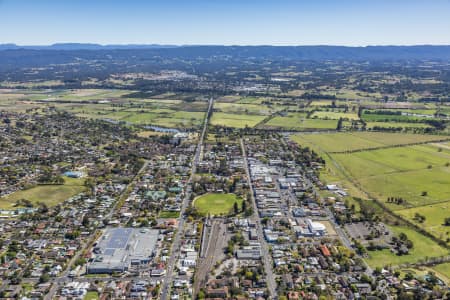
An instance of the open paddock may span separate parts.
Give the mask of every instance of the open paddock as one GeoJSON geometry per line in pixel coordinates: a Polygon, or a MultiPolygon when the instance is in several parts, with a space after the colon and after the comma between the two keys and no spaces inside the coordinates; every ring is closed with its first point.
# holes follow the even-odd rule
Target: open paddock
{"type": "Polygon", "coordinates": [[[211,125],[216,125],[221,126],[238,128],[253,127],[263,120],[265,116],[252,115],[240,114],[232,114],[228,113],[214,112],[210,121],[211,125]]]}
{"type": "Polygon", "coordinates": [[[369,257],[365,261],[372,267],[382,267],[391,265],[395,266],[407,263],[415,263],[427,257],[431,258],[436,257],[445,256],[449,254],[449,251],[439,245],[429,238],[424,236],[412,229],[404,227],[393,226],[389,226],[389,229],[397,235],[403,232],[412,241],[414,246],[410,250],[409,254],[400,256],[393,253],[388,249],[372,251],[369,251],[369,257]]]}

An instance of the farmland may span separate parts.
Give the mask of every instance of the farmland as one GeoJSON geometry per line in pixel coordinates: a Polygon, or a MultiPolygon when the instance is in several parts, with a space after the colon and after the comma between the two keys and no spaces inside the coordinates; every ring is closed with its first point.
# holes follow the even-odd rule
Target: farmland
{"type": "Polygon", "coordinates": [[[279,110],[273,107],[274,106],[270,107],[257,104],[249,103],[251,104],[233,103],[227,103],[219,102],[214,104],[214,109],[225,113],[241,114],[242,113],[260,115],[269,115],[279,110]]]}
{"type": "Polygon", "coordinates": [[[213,113],[210,123],[213,125],[221,126],[238,128],[253,127],[255,126],[265,118],[264,116],[256,115],[237,114],[229,113],[222,113],[213,113]]]}
{"type": "Polygon", "coordinates": [[[141,98],[129,98],[128,95],[134,91],[127,90],[83,89],[77,89],[75,90],[54,90],[45,92],[34,90],[9,90],[0,94],[0,108],[8,110],[21,111],[28,109],[33,109],[54,107],[58,110],[70,112],[80,117],[95,119],[103,119],[121,122],[125,122],[132,125],[150,125],[173,128],[191,128],[199,126],[203,120],[207,105],[207,101],[194,101],[186,102],[181,99],[175,99],[157,98],[153,99],[141,98]]]}
{"type": "Polygon", "coordinates": [[[415,123],[395,122],[366,122],[366,128],[370,129],[379,128],[430,128],[433,127],[429,125],[424,123],[415,123]]]}
{"type": "Polygon", "coordinates": [[[214,106],[214,110],[210,124],[212,125],[236,128],[254,127],[270,116],[285,108],[280,104],[278,99],[271,99],[263,97],[247,97],[225,96],[226,97],[221,97],[216,100],[214,106]]]}
{"type": "Polygon", "coordinates": [[[363,114],[362,118],[364,121],[371,122],[377,121],[386,122],[392,121],[393,125],[395,125],[395,122],[414,121],[422,121],[428,119],[425,117],[410,116],[404,115],[393,115],[373,114],[363,114]]]}
{"type": "Polygon", "coordinates": [[[445,226],[445,219],[449,217],[450,201],[430,205],[420,206],[412,208],[397,211],[398,214],[416,223],[423,228],[435,236],[441,239],[446,240],[450,237],[450,228],[447,226],[445,226]],[[423,221],[419,221],[417,215],[425,217],[423,221]]]}
{"type": "Polygon", "coordinates": [[[194,206],[198,209],[199,213],[205,215],[209,214],[214,215],[227,214],[231,212],[233,208],[234,203],[237,203],[239,208],[241,207],[242,203],[242,199],[233,194],[209,193],[199,197],[194,200],[194,206]]]}
{"type": "Polygon", "coordinates": [[[340,152],[360,150],[384,147],[398,145],[403,145],[436,141],[445,139],[447,137],[430,135],[408,134],[387,133],[373,132],[354,132],[350,133],[313,134],[292,135],[294,140],[300,143],[306,142],[316,148],[325,152],[340,152]]]}
{"type": "MultiPolygon", "coordinates": [[[[438,151],[437,147],[428,144],[408,146],[409,143],[427,142],[437,139],[443,139],[437,136],[391,134],[385,133],[339,133],[335,134],[314,134],[293,136],[293,139],[301,144],[307,145],[328,156],[328,168],[333,168],[332,173],[337,174],[337,179],[358,187],[368,194],[384,202],[389,197],[401,197],[405,199],[404,205],[411,206],[418,206],[450,200],[450,180],[448,176],[450,159],[450,154],[444,151],[438,151]],[[345,153],[352,150],[354,153],[345,153]],[[394,145],[398,146],[388,148],[394,145]]],[[[387,204],[396,210],[404,208],[404,206],[387,204]]]]}
{"type": "Polygon", "coordinates": [[[321,176],[323,180],[339,184],[348,191],[351,196],[363,198],[374,198],[381,202],[396,213],[423,228],[436,237],[443,240],[447,240],[447,228],[443,225],[450,199],[450,151],[445,147],[446,143],[433,143],[446,138],[441,136],[391,133],[366,132],[356,133],[312,134],[293,135],[292,139],[300,144],[311,147],[320,153],[326,160],[327,166],[322,172],[321,176]],[[394,197],[404,199],[400,205],[386,200],[394,197]],[[420,223],[415,220],[416,213],[425,216],[425,220],[420,223]]]}
{"type": "Polygon", "coordinates": [[[276,129],[291,130],[303,131],[314,130],[332,130],[336,129],[337,124],[337,120],[308,119],[305,118],[306,115],[303,113],[290,113],[286,116],[276,116],[274,117],[264,124],[261,125],[262,128],[276,129]]]}
{"type": "Polygon", "coordinates": [[[355,113],[349,113],[330,111],[317,111],[313,113],[311,117],[313,118],[324,119],[329,119],[336,120],[340,118],[351,120],[358,120],[359,118],[357,114],[355,113]]]}

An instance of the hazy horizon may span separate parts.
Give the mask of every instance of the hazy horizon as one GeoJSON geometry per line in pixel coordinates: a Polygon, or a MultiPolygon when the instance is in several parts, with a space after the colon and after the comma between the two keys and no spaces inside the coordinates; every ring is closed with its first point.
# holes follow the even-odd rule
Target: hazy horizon
{"type": "Polygon", "coordinates": [[[121,43],[123,44],[116,43],[110,44],[106,43],[88,42],[75,42],[67,41],[59,42],[58,41],[48,44],[20,44],[8,42],[0,43],[0,45],[9,45],[7,44],[15,45],[19,47],[49,47],[57,45],[87,45],[110,46],[118,46],[122,47],[131,46],[156,46],[183,47],[208,46],[244,47],[266,47],[264,46],[273,47],[343,47],[354,48],[377,47],[409,47],[432,46],[450,46],[450,42],[449,44],[379,44],[357,45],[351,45],[323,44],[288,44],[284,45],[270,44],[178,44],[174,43],[174,44],[146,43],[121,43]]]}

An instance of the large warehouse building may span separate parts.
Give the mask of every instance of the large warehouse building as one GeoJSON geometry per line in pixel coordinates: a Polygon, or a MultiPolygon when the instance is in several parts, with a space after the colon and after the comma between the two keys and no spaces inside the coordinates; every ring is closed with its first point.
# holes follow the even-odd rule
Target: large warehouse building
{"type": "Polygon", "coordinates": [[[94,256],[93,260],[87,264],[87,273],[91,274],[106,273],[124,272],[133,267],[141,267],[149,264],[155,254],[155,250],[159,234],[158,230],[127,228],[110,228],[105,231],[98,241],[93,250],[94,256]]]}

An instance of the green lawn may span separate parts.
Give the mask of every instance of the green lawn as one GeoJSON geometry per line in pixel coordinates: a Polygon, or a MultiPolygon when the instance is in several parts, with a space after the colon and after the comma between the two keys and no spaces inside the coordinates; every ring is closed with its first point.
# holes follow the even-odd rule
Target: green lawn
{"type": "Polygon", "coordinates": [[[230,113],[214,112],[210,121],[211,125],[216,125],[230,127],[238,128],[253,127],[260,122],[266,117],[264,116],[256,115],[236,114],[230,113]]]}
{"type": "Polygon", "coordinates": [[[180,216],[180,212],[174,211],[163,211],[159,214],[159,218],[178,218],[180,216]]]}
{"type": "Polygon", "coordinates": [[[209,214],[214,215],[226,214],[230,213],[233,209],[234,203],[237,202],[240,210],[243,200],[234,194],[210,193],[198,197],[194,201],[194,205],[200,213],[205,215],[209,214]]]}
{"type": "Polygon", "coordinates": [[[93,291],[88,291],[85,296],[84,299],[85,300],[98,300],[99,298],[99,296],[97,292],[93,291]]]}
{"type": "Polygon", "coordinates": [[[413,243],[413,247],[408,255],[398,256],[387,249],[379,251],[369,251],[369,258],[365,260],[372,267],[381,267],[389,265],[397,265],[407,263],[414,263],[427,257],[434,257],[445,256],[449,254],[449,251],[435,243],[430,239],[418,233],[412,229],[393,226],[389,228],[397,235],[403,231],[413,243]]]}
{"type": "Polygon", "coordinates": [[[12,194],[5,197],[0,198],[0,208],[5,209],[13,209],[15,204],[17,200],[24,199],[30,200],[33,203],[41,202],[45,203],[49,206],[53,206],[68,199],[69,198],[84,191],[85,189],[84,183],[84,179],[79,179],[65,178],[66,182],[64,185],[39,185],[29,189],[25,190],[18,191],[12,194]]]}

